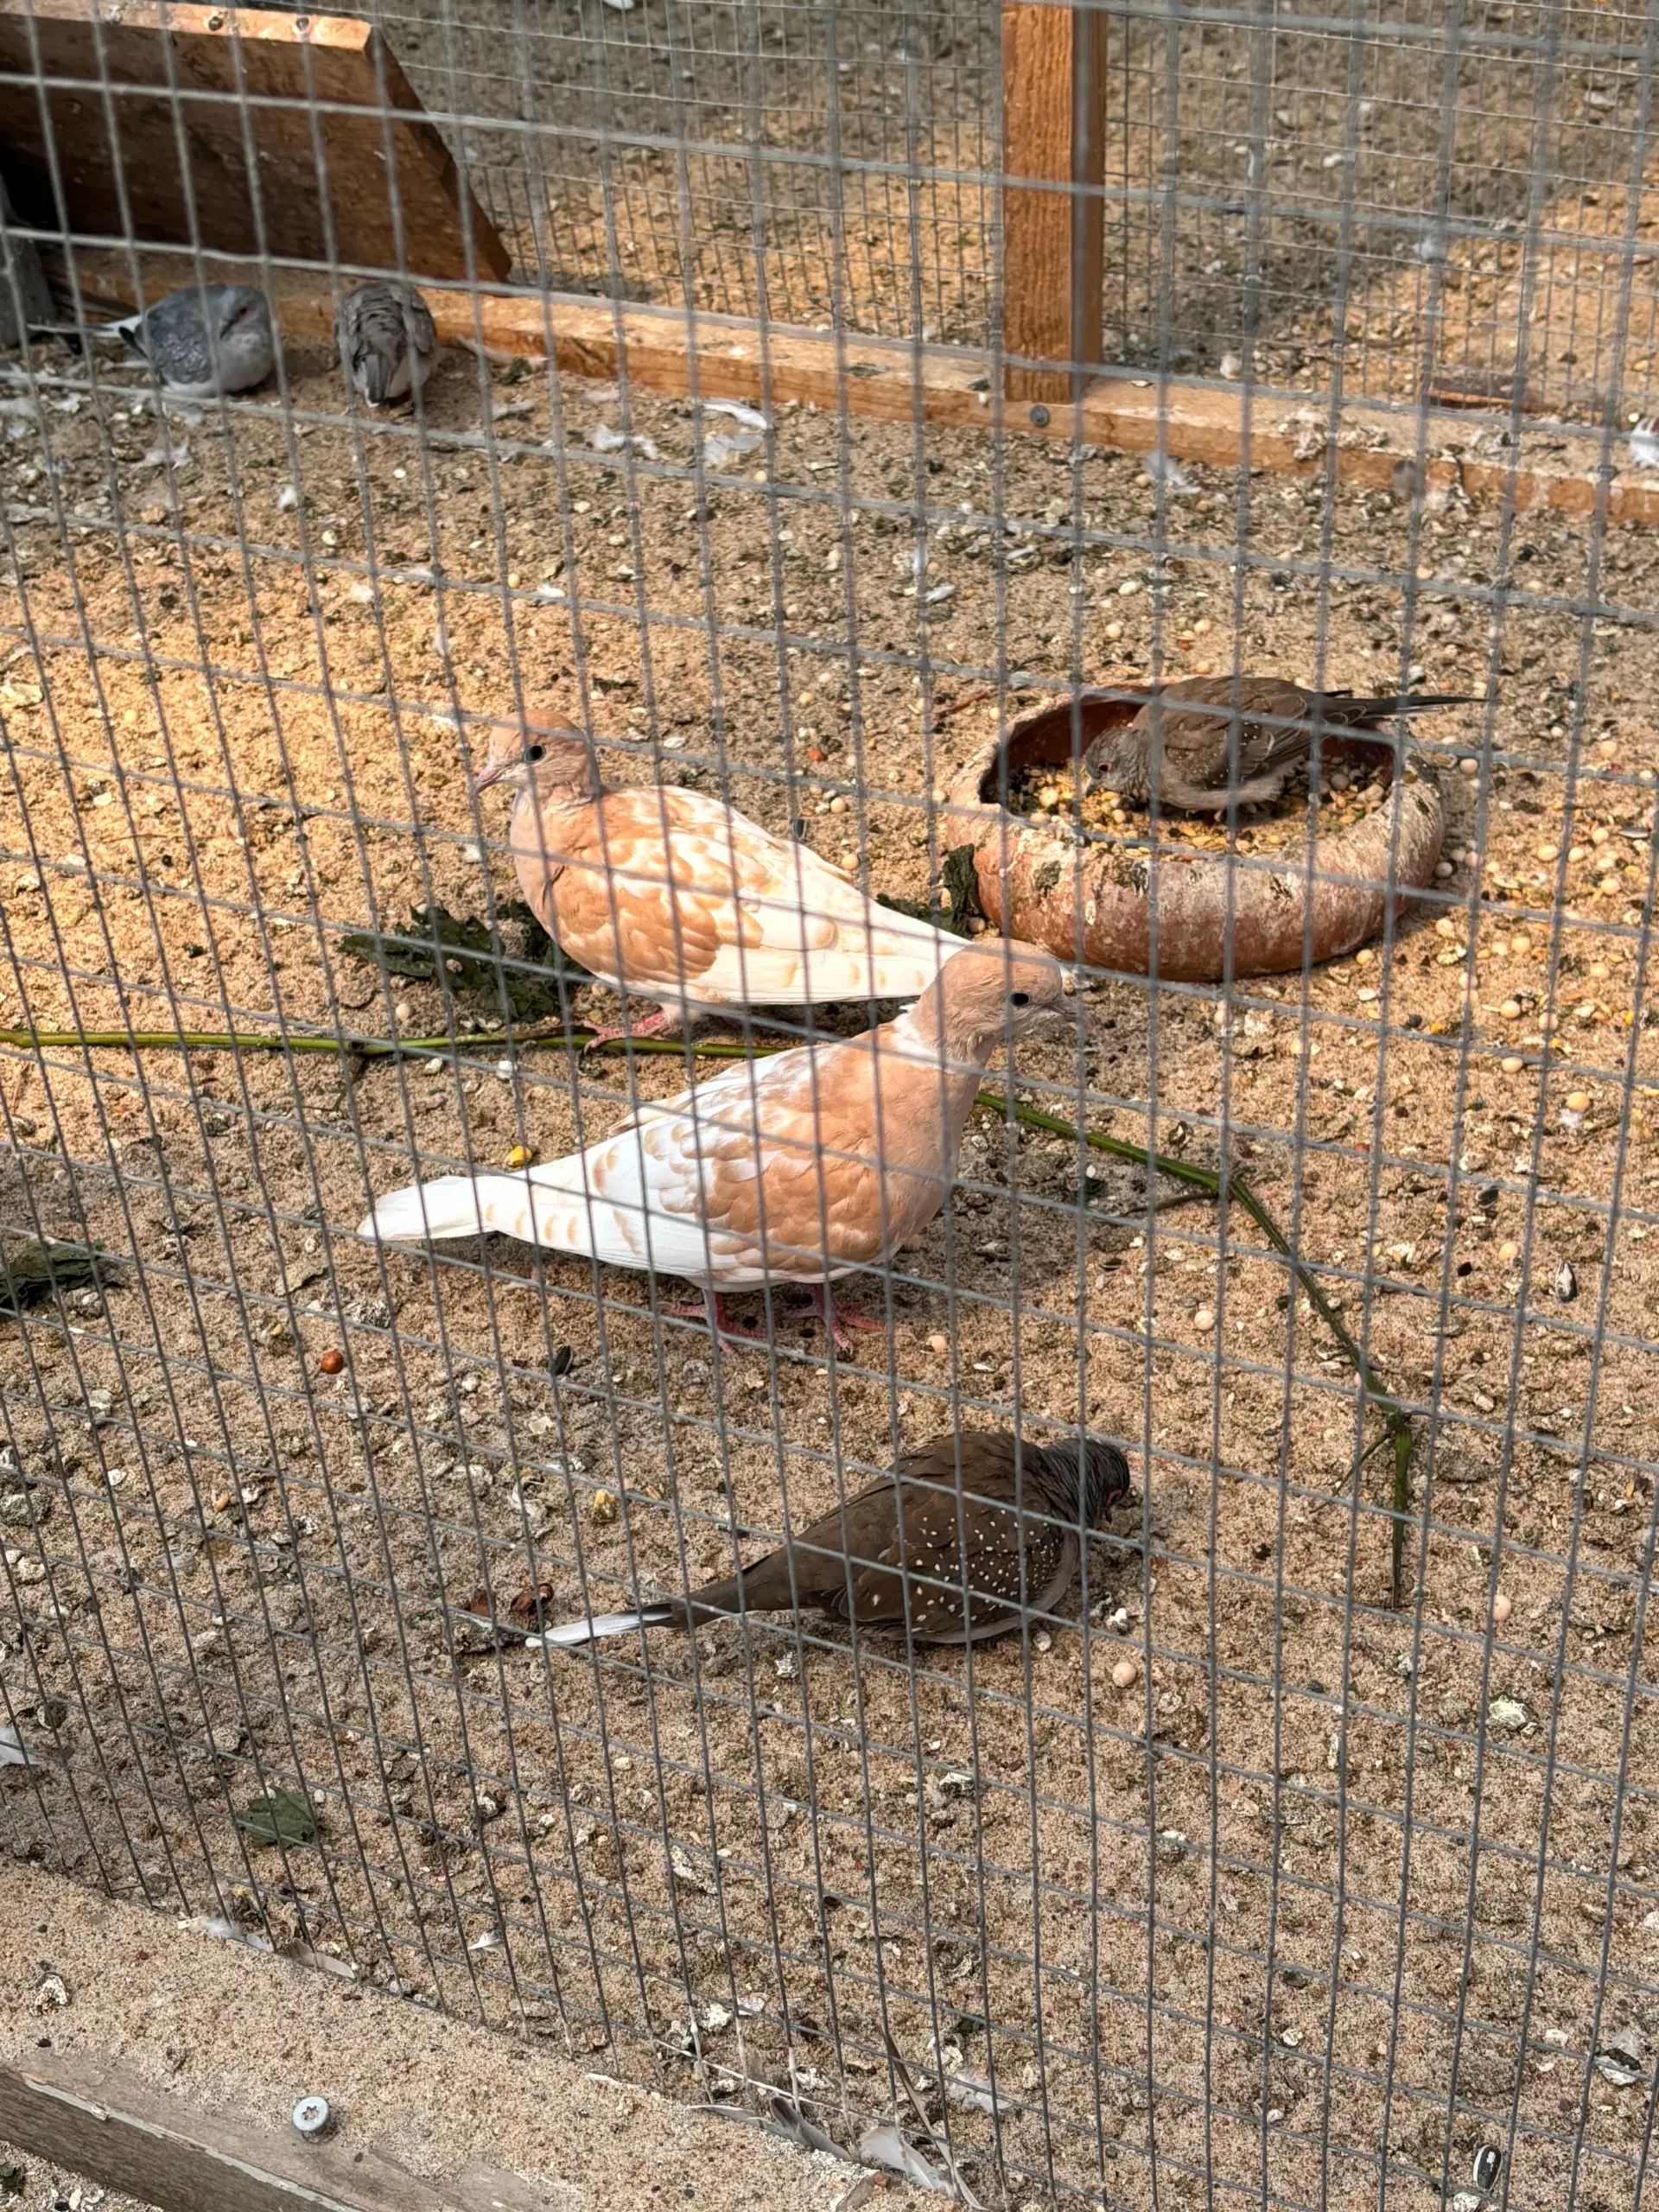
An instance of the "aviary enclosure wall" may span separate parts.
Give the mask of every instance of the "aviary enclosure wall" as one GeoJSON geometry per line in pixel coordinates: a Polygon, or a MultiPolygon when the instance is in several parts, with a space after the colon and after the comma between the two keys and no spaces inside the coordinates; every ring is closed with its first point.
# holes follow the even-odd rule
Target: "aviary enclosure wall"
{"type": "MultiPolygon", "coordinates": [[[[924,8],[553,0],[385,11],[367,44],[317,19],[60,6],[0,13],[0,164],[58,308],[2,365],[1,1284],[0,1837],[11,1853],[775,2126],[912,2159],[980,2202],[1637,2205],[1646,2184],[1659,1993],[1651,1572],[1658,1070],[1649,979],[1655,805],[1651,81],[1659,14],[1600,6],[924,8]],[[564,969],[518,907],[501,814],[466,782],[494,722],[529,710],[590,730],[609,777],[717,794],[887,895],[982,929],[967,899],[1067,901],[1079,852],[1198,854],[1227,886],[1206,975],[1081,963],[1084,1033],[994,1063],[941,1218],[861,1285],[881,1326],[841,1353],[782,1295],[748,1309],[760,1346],[714,1341],[677,1288],[495,1240],[397,1252],[353,1234],[371,1198],[425,1173],[559,1156],[709,1070],[701,1046],[586,1049],[620,1001],[564,969]],[[764,1618],[556,1651],[542,1624],[723,1572],[942,1430],[1014,1426],[1033,1440],[1115,1436],[1135,1477],[1059,1618],[963,1653],[764,1618]],[[1371,941],[1259,975],[1234,957],[1232,894],[1265,869],[1301,897],[1376,787],[1344,765],[1249,824],[1079,808],[1059,759],[987,785],[1037,827],[964,800],[962,773],[1046,702],[1237,667],[1358,690],[1472,695],[1414,730],[1411,772],[1445,821],[1421,877],[1382,838],[1371,941]],[[277,302],[283,359],[261,390],[181,405],[94,327],[162,289],[251,274],[277,302]],[[415,407],[348,406],[327,334],[336,294],[385,271],[421,277],[447,346],[415,407]],[[1027,18],[1054,16],[1072,42],[1060,89],[1004,70],[1027,18]],[[1022,195],[1060,213],[1059,259],[1010,258],[1022,195]]],[[[846,1007],[715,1031],[727,1052],[858,1028],[846,1007]]]]}

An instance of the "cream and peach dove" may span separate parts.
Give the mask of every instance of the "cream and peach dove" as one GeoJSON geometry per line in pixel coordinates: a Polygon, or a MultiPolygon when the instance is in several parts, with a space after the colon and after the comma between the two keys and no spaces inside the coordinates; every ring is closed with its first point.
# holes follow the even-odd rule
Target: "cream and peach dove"
{"type": "Polygon", "coordinates": [[[359,1233],[382,1241],[431,1242],[497,1231],[563,1254],[690,1280],[716,1301],[725,1294],[785,1286],[820,1287],[853,1270],[874,1268],[938,1217],[946,1202],[973,1102],[988,1065],[1046,1016],[1076,1014],[1062,967],[1038,947],[990,938],[958,948],[911,1010],[864,1033],[736,1064],[690,1091],[645,1106],[610,1135],[578,1154],[513,1173],[450,1175],[393,1192],[378,1202],[359,1233]]]}
{"type": "Polygon", "coordinates": [[[914,1000],[931,983],[959,941],[925,921],[878,905],[851,880],[800,842],[781,840],[715,797],[664,785],[605,789],[590,743],[575,730],[517,722],[498,726],[474,790],[502,784],[515,791],[508,839],[524,900],[563,950],[603,984],[657,1004],[660,1012],[631,1026],[629,1034],[651,1035],[735,1007],[805,1007],[845,1000],[914,1000]]]}

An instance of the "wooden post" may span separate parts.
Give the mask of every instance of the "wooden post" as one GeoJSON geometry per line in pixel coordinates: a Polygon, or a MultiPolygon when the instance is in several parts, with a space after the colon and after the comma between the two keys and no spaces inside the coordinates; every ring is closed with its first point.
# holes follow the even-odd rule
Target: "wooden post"
{"type": "Polygon", "coordinates": [[[1106,26],[1104,15],[1088,6],[1044,3],[1044,0],[1006,0],[1001,10],[1003,125],[1003,344],[1007,354],[1077,365],[1046,369],[1012,366],[1006,370],[1006,397],[1011,401],[1065,404],[1080,399],[1087,369],[1102,359],[1106,26]],[[1028,181],[1039,181],[1060,189],[1035,189],[1028,181]]]}

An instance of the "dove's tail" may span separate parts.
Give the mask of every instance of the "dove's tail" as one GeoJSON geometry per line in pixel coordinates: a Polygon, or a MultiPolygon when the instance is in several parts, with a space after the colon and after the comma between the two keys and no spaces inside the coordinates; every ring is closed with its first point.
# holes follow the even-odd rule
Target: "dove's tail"
{"type": "Polygon", "coordinates": [[[573,1648],[634,1630],[683,1623],[686,1612],[683,1604],[661,1603],[631,1611],[597,1615],[543,1630],[540,1641],[545,1645],[573,1648]]]}
{"type": "Polygon", "coordinates": [[[1327,696],[1309,710],[1308,722],[1321,717],[1328,727],[1355,726],[1368,722],[1459,705],[1484,702],[1469,695],[1401,694],[1364,697],[1339,694],[1327,696]]]}
{"type": "Polygon", "coordinates": [[[360,1236],[382,1242],[420,1242],[465,1237],[500,1227],[520,1236],[525,1232],[518,1224],[526,1200],[524,1179],[487,1175],[471,1178],[454,1174],[405,1188],[381,1198],[359,1228],[360,1236]]]}

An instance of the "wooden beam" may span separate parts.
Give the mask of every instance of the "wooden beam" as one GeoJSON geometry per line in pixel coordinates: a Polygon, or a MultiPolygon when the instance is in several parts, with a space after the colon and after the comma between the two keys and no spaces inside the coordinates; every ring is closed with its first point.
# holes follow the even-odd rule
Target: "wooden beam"
{"type": "MultiPolygon", "coordinates": [[[[1077,403],[1046,406],[1040,425],[989,390],[990,356],[963,347],[924,348],[916,380],[911,348],[901,343],[836,341],[818,333],[709,315],[696,316],[693,346],[683,313],[561,295],[477,291],[457,288],[426,291],[441,340],[505,359],[553,359],[561,373],[608,380],[624,377],[636,387],[673,396],[727,397],[761,406],[793,401],[857,416],[976,429],[1026,430],[1138,454],[1160,448],[1173,458],[1234,468],[1248,448],[1249,465],[1311,480],[1326,467],[1329,410],[1318,397],[1297,401],[1174,378],[1163,385],[1126,372],[1096,377],[1077,403]]],[[[1600,443],[1593,434],[1524,423],[1510,462],[1481,452],[1485,422],[1465,409],[1438,410],[1427,418],[1419,461],[1417,417],[1350,400],[1335,424],[1334,473],[1340,482],[1402,495],[1419,480],[1431,492],[1456,489],[1473,502],[1588,514],[1595,506],[1600,443]]],[[[280,276],[273,285],[283,337],[329,342],[333,296],[308,276],[280,276]]],[[[1616,475],[1607,489],[1608,521],[1659,526],[1659,475],[1616,475]]],[[[83,283],[116,305],[131,302],[133,283],[124,258],[86,255],[78,261],[83,283]]],[[[149,297],[187,278],[158,261],[144,270],[149,297]]],[[[228,281],[262,281],[256,267],[230,262],[213,272],[228,281]]]]}
{"type": "Polygon", "coordinates": [[[1052,368],[1009,365],[1004,372],[1010,403],[1074,403],[1081,395],[1084,369],[1102,360],[1106,16],[1092,8],[1035,0],[1006,0],[1001,11],[1003,131],[1003,346],[1006,354],[1071,365],[1052,368]],[[1058,188],[1037,190],[1033,180],[1058,188]]]}
{"type": "MultiPolygon", "coordinates": [[[[657,2078],[649,2033],[615,2022],[613,2042],[591,2012],[592,1987],[567,1991],[568,2021],[556,1996],[561,1961],[537,1942],[461,1961],[458,1928],[429,1932],[424,2002],[281,1957],[208,1933],[227,1922],[189,1919],[107,1895],[16,1857],[0,1859],[0,2141],[172,2212],[830,2212],[869,2180],[861,2166],[833,2168],[780,2136],[735,2129],[728,2117],[612,2074],[620,2066],[657,2078]],[[336,2131],[322,2141],[302,2139],[289,2120],[296,2100],[313,2094],[329,2100],[336,2131]],[[42,1992],[48,1974],[67,1993],[64,2006],[42,1992]]],[[[48,1749],[35,1767],[0,1770],[0,1802],[16,1784],[65,1801],[72,1778],[48,1749]]]]}
{"type": "Polygon", "coordinates": [[[0,0],[0,167],[23,224],[71,236],[131,237],[138,247],[172,245],[245,255],[262,234],[271,256],[434,279],[506,276],[511,256],[461,180],[448,149],[379,33],[361,19],[147,0],[0,0]]]}
{"type": "Polygon", "coordinates": [[[171,2212],[537,2212],[543,2196],[517,2175],[481,2168],[435,2184],[363,2147],[351,2149],[245,2124],[219,2109],[202,2107],[155,2089],[129,2066],[80,2053],[48,2052],[14,2067],[0,2064],[0,2138],[51,2164],[171,2212]]]}

